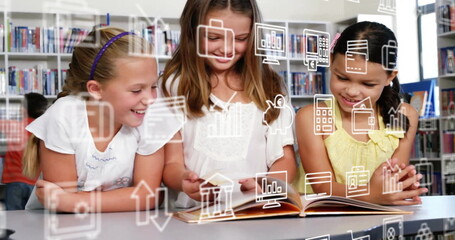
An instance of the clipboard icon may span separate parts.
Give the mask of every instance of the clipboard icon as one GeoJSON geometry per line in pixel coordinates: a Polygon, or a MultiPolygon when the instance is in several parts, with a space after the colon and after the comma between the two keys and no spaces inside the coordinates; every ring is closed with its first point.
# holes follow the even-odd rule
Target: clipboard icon
{"type": "Polygon", "coordinates": [[[372,107],[371,99],[372,98],[368,97],[353,106],[351,120],[352,133],[355,134],[368,134],[368,132],[374,130],[375,122],[374,111],[372,107]],[[361,122],[360,119],[365,119],[363,118],[368,118],[367,124],[361,122]]]}

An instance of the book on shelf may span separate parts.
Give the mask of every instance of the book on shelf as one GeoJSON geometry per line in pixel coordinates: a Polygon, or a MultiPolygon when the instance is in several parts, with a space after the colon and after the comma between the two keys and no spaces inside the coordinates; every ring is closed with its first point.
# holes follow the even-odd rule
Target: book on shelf
{"type": "Polygon", "coordinates": [[[440,156],[440,136],[438,131],[437,130],[435,131],[418,131],[416,134],[414,141],[413,147],[411,153],[411,158],[439,158],[440,156]]]}
{"type": "Polygon", "coordinates": [[[410,101],[410,105],[414,107],[416,110],[419,116],[423,116],[425,115],[425,111],[427,99],[428,92],[426,91],[414,91],[416,92],[412,92],[412,95],[410,101]]]}
{"type": "Polygon", "coordinates": [[[442,33],[454,31],[455,29],[455,1],[453,0],[437,0],[441,2],[441,4],[437,10],[438,26],[438,33],[442,33]]]}
{"type": "Polygon", "coordinates": [[[171,56],[175,51],[179,43],[180,36],[181,32],[180,30],[168,30],[166,31],[161,29],[161,26],[156,27],[152,25],[153,26],[147,26],[143,24],[137,28],[139,30],[131,30],[131,31],[147,40],[149,42],[153,44],[156,50],[156,54],[159,56],[171,56]],[[156,38],[154,37],[156,33],[156,38]]]}
{"type": "MultiPolygon", "coordinates": [[[[320,72],[291,72],[290,90],[291,95],[296,96],[300,96],[311,95],[319,93],[323,93],[323,88],[324,82],[323,74],[320,72]]],[[[287,82],[287,71],[279,71],[279,75],[287,82]]]]}
{"type": "MultiPolygon", "coordinates": [[[[55,95],[59,92],[58,83],[58,69],[43,69],[42,65],[38,65],[33,68],[27,69],[19,69],[15,66],[10,66],[8,69],[8,93],[11,95],[22,95],[31,92],[36,92],[40,93],[44,95],[55,95]]],[[[67,70],[62,70],[63,73],[67,70]]]]}
{"type": "Polygon", "coordinates": [[[436,113],[436,102],[437,100],[435,96],[435,90],[436,80],[428,80],[419,82],[402,84],[401,86],[405,95],[406,100],[415,108],[419,115],[419,119],[426,119],[435,117],[436,113]]]}
{"type": "Polygon", "coordinates": [[[455,88],[449,88],[447,89],[441,89],[441,115],[444,116],[451,116],[455,117],[455,88]]]}
{"type": "MultiPolygon", "coordinates": [[[[43,27],[39,26],[35,27],[25,26],[13,26],[13,22],[8,22],[8,52],[38,53],[57,53],[57,50],[61,53],[72,53],[74,47],[84,39],[89,34],[89,30],[80,28],[62,27],[43,27]],[[58,45],[60,49],[57,48],[58,45]]],[[[0,33],[3,33],[3,24],[0,27],[0,33]]]]}
{"type": "MultiPolygon", "coordinates": [[[[210,204],[189,209],[177,212],[173,214],[174,217],[185,222],[192,223],[200,223],[214,221],[222,221],[244,219],[249,219],[282,216],[299,217],[326,215],[351,215],[374,214],[412,214],[393,207],[379,205],[344,197],[332,196],[318,199],[306,200],[304,195],[299,195],[297,191],[290,185],[281,180],[270,177],[261,177],[256,180],[261,187],[264,182],[268,186],[258,195],[255,190],[247,192],[233,191],[229,201],[229,197],[219,196],[219,201],[215,201],[210,204]],[[279,190],[281,191],[286,188],[286,198],[281,198],[281,200],[274,200],[277,194],[271,194],[267,197],[269,191],[275,193],[279,190]],[[273,208],[266,208],[270,201],[274,203],[279,203],[273,208]]],[[[219,185],[214,182],[210,181],[214,186],[219,185]]],[[[220,194],[224,194],[221,190],[220,194]]]]}
{"type": "Polygon", "coordinates": [[[455,50],[455,46],[451,46],[449,47],[440,48],[439,51],[439,71],[441,75],[446,75],[455,73],[455,54],[454,56],[455,50]]]}

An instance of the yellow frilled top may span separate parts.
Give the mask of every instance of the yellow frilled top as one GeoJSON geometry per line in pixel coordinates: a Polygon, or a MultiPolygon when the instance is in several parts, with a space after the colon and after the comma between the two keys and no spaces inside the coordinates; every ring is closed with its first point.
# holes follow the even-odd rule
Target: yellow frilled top
{"type": "MultiPolygon", "coordinates": [[[[335,132],[324,140],[330,162],[334,171],[336,182],[346,184],[346,172],[351,172],[353,167],[364,167],[365,170],[369,170],[371,175],[381,163],[391,158],[399,144],[399,140],[405,136],[401,131],[392,131],[384,126],[383,120],[382,116],[378,113],[377,118],[379,122],[379,130],[369,131],[368,135],[370,139],[366,142],[359,141],[355,139],[343,128],[340,110],[338,103],[336,103],[335,116],[335,122],[336,128],[335,132]]],[[[299,192],[304,193],[305,187],[305,174],[300,163],[297,179],[293,184],[299,192]]],[[[307,193],[312,193],[311,187],[307,189],[307,193]]],[[[317,162],[317,159],[312,160],[317,162]]]]}

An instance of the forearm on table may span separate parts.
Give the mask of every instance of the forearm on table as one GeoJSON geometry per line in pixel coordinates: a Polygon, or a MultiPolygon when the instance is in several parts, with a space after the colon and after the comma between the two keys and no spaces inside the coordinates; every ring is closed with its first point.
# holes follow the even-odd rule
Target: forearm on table
{"type": "Polygon", "coordinates": [[[151,193],[145,188],[140,188],[135,192],[136,187],[127,187],[108,191],[100,192],[96,191],[86,192],[67,192],[57,195],[57,201],[59,204],[56,209],[57,211],[68,212],[76,212],[81,210],[78,208],[79,204],[84,203],[88,204],[89,208],[89,212],[116,212],[131,211],[151,209],[155,208],[156,189],[152,188],[153,193],[151,193]]]}

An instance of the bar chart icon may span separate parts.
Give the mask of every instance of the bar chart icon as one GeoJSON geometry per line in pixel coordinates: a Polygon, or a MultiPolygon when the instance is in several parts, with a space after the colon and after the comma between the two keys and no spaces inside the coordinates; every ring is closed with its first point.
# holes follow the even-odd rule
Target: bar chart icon
{"type": "Polygon", "coordinates": [[[398,180],[400,180],[399,175],[400,171],[402,170],[396,164],[395,167],[392,167],[389,161],[390,160],[387,160],[387,164],[388,164],[390,168],[386,167],[383,168],[384,181],[383,184],[383,194],[388,194],[392,193],[401,192],[403,189],[403,183],[398,180]]]}

